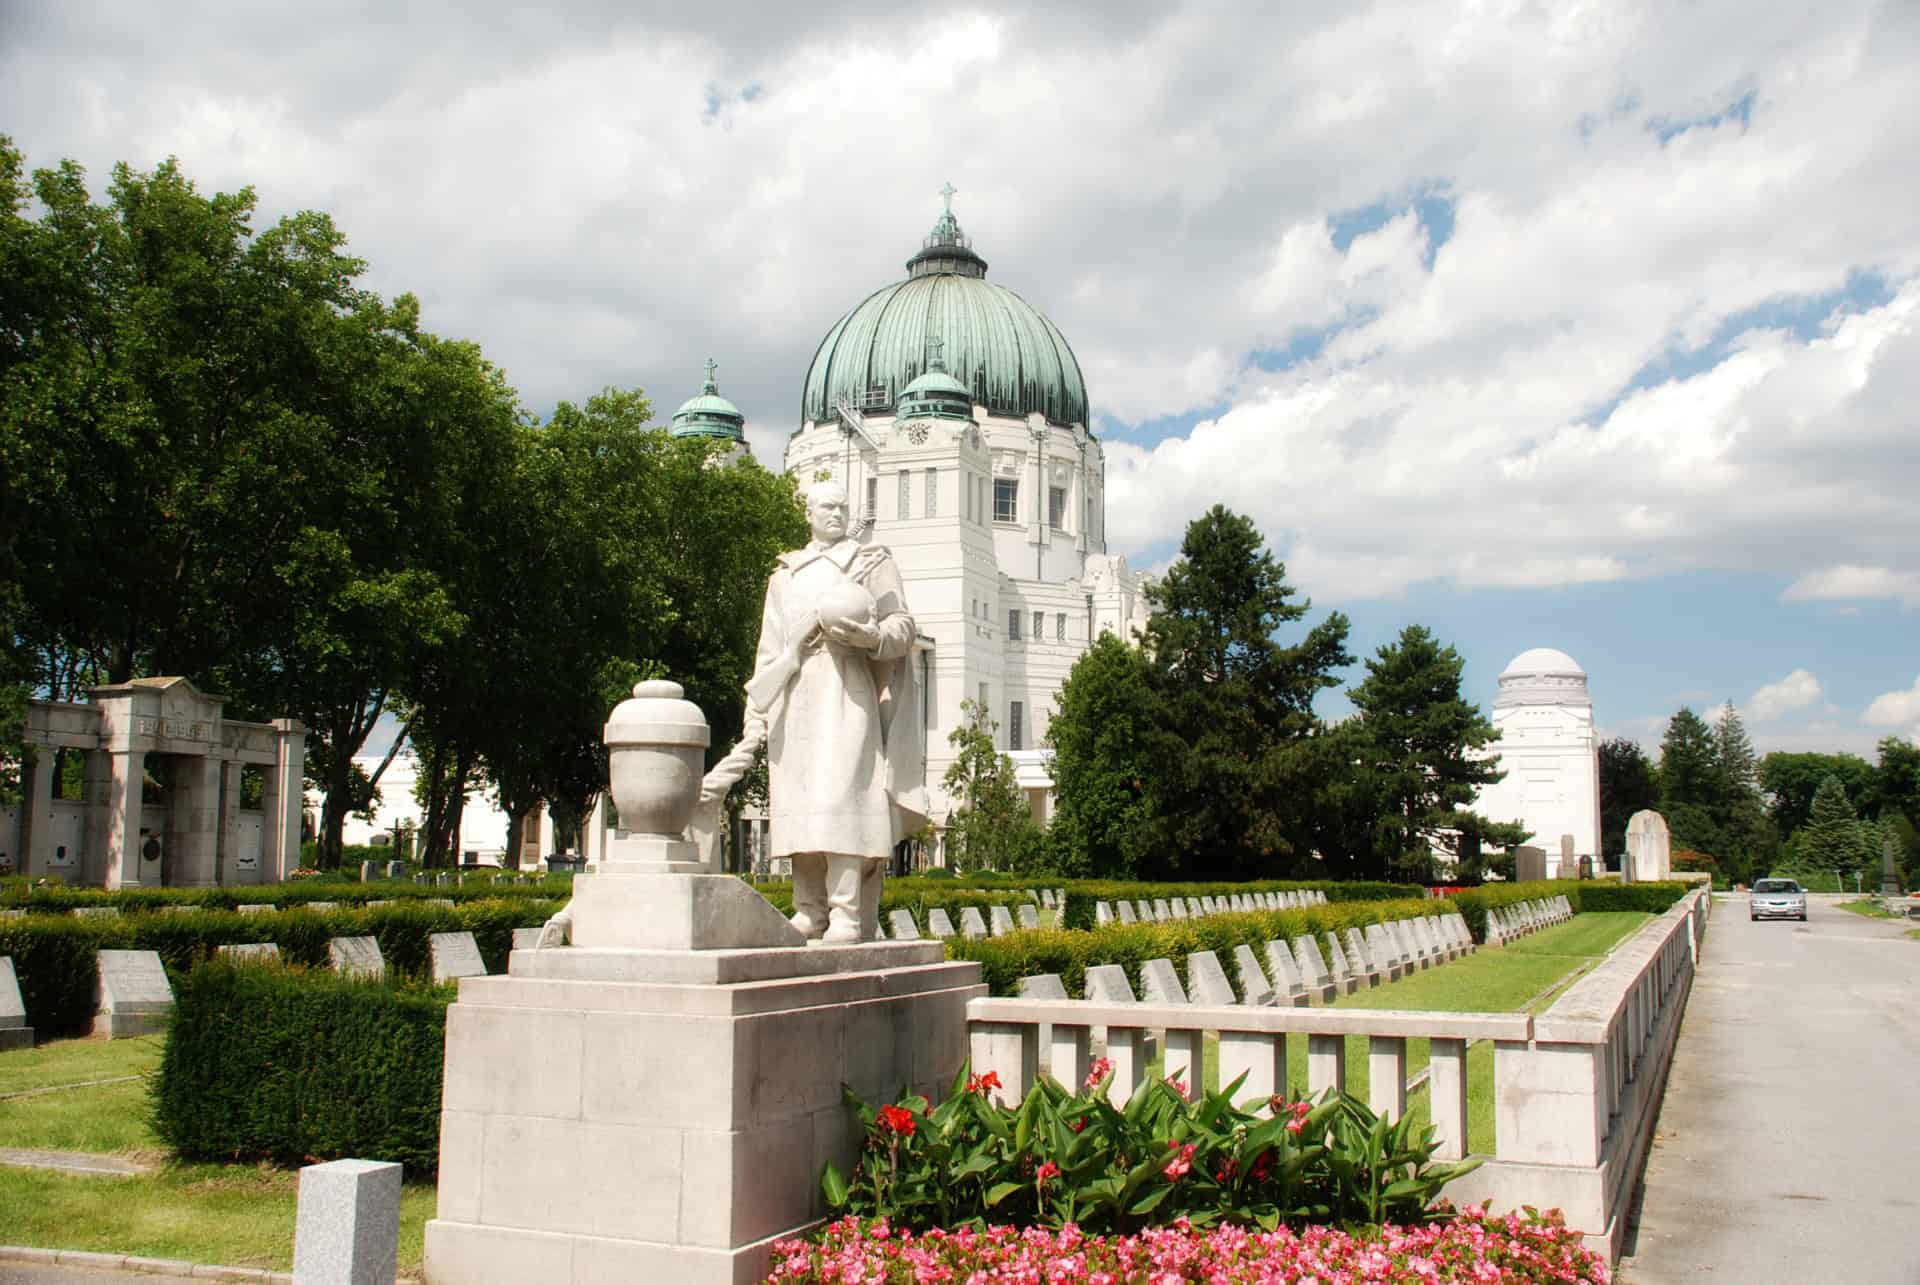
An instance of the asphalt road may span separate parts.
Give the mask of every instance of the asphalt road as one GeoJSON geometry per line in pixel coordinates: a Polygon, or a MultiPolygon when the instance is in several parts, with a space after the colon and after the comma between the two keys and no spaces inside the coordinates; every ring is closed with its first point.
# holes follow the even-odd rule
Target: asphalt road
{"type": "Polygon", "coordinates": [[[1839,911],[1836,898],[1811,898],[1809,922],[1749,921],[1743,896],[1717,903],[1683,1024],[1644,1180],[1637,1230],[1631,1225],[1618,1280],[1633,1285],[1712,1281],[1913,1285],[1920,1280],[1920,975],[1920,940],[1907,939],[1901,926],[1839,911]]]}

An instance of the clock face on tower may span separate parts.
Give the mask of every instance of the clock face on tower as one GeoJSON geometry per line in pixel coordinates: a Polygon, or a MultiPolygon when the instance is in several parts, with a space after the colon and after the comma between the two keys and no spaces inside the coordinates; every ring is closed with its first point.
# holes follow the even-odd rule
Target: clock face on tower
{"type": "Polygon", "coordinates": [[[907,435],[911,443],[915,445],[924,445],[928,439],[929,431],[928,426],[923,422],[916,422],[908,426],[907,435]]]}

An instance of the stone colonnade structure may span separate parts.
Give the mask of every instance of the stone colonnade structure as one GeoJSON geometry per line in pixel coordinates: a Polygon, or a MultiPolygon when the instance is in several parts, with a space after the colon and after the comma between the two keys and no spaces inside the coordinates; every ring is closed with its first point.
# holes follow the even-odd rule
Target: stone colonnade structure
{"type": "Polygon", "coordinates": [[[70,882],[116,888],[150,886],[194,887],[271,882],[289,877],[299,860],[305,728],[292,718],[256,724],[223,718],[224,697],[200,692],[184,677],[159,677],[90,688],[88,703],[33,701],[29,706],[24,740],[37,751],[23,765],[23,800],[11,845],[15,869],[30,876],[60,875],[70,882]],[[85,796],[79,801],[54,798],[55,755],[62,748],[85,754],[85,796]],[[166,806],[156,807],[144,803],[144,779],[153,760],[166,760],[172,789],[166,806]],[[255,766],[264,776],[260,812],[240,809],[243,770],[255,766]]]}

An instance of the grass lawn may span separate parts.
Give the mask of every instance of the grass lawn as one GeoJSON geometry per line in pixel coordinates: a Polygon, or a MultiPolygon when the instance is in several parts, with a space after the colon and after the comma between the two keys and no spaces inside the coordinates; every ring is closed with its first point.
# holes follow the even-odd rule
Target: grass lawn
{"type": "MultiPolygon", "coordinates": [[[[1481,947],[1474,954],[1335,1001],[1340,1008],[1459,1012],[1540,1011],[1615,946],[1653,917],[1637,912],[1585,913],[1503,947],[1481,947]]],[[[1484,1042],[1468,1047],[1469,1140],[1472,1151],[1491,1153],[1494,1144],[1492,1111],[1493,1047],[1484,1042]]],[[[1364,1099],[1369,1090],[1368,1040],[1356,1035],[1347,1039],[1346,1091],[1364,1099]]],[[[1295,1097],[1306,1094],[1306,1039],[1298,1037],[1288,1040],[1289,1087],[1295,1097]]],[[[1426,1067],[1430,1048],[1427,1039],[1409,1038],[1407,1053],[1409,1079],[1426,1067]]],[[[1204,1052],[1204,1084],[1219,1088],[1216,1041],[1209,1037],[1204,1052]]],[[[1430,1120],[1425,1085],[1409,1096],[1409,1113],[1425,1124],[1430,1120]]]]}
{"type": "MultiPolygon", "coordinates": [[[[288,1270],[292,1264],[298,1173],[268,1166],[172,1163],[148,1124],[148,1078],[159,1063],[164,1039],[153,1036],[112,1041],[92,1039],[58,1041],[0,1056],[0,1147],[113,1153],[156,1164],[156,1172],[134,1177],[86,1177],[46,1170],[0,1166],[0,1208],[8,1212],[0,1239],[9,1244],[132,1254],[210,1264],[288,1270]]],[[[424,1222],[433,1215],[437,1198],[432,1184],[408,1183],[402,1197],[399,1260],[401,1271],[419,1271],[424,1222]]]]}
{"type": "Polygon", "coordinates": [[[1839,903],[1838,908],[1863,917],[1882,919],[1900,919],[1906,916],[1886,912],[1879,901],[1871,899],[1862,899],[1839,903]]]}

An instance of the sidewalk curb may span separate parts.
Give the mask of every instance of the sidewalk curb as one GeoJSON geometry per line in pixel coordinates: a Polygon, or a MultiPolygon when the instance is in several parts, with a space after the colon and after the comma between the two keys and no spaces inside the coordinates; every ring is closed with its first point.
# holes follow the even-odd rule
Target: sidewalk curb
{"type": "Polygon", "coordinates": [[[274,1285],[292,1285],[292,1274],[264,1269],[197,1264],[181,1260],[169,1260],[122,1254],[16,1246],[0,1246],[0,1262],[22,1262],[77,1267],[134,1274],[232,1281],[270,1282],[274,1285]]]}

